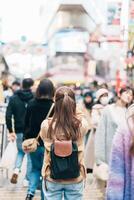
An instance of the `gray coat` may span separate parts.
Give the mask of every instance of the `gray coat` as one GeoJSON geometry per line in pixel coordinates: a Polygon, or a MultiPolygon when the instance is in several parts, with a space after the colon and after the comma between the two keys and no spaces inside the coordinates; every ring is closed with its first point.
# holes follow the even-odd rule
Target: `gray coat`
{"type": "Polygon", "coordinates": [[[109,163],[109,158],[110,156],[112,143],[114,134],[115,134],[117,128],[120,123],[124,123],[125,118],[126,108],[120,107],[115,104],[113,104],[105,107],[102,113],[99,125],[98,125],[95,136],[95,159],[97,164],[104,162],[109,163]]]}
{"type": "Polygon", "coordinates": [[[93,106],[91,114],[92,118],[92,127],[93,127],[90,132],[90,135],[89,135],[85,150],[85,164],[86,168],[93,169],[94,164],[95,160],[95,129],[97,126],[100,120],[101,115],[102,111],[104,108],[105,107],[100,104],[97,104],[93,106]]]}

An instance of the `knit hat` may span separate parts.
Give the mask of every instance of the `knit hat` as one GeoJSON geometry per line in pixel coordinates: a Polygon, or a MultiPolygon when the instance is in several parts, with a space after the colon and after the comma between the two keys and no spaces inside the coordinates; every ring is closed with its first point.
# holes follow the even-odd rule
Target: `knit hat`
{"type": "Polygon", "coordinates": [[[107,94],[109,93],[107,89],[103,88],[99,89],[96,93],[96,99],[99,100],[99,99],[102,95],[107,94]]]}

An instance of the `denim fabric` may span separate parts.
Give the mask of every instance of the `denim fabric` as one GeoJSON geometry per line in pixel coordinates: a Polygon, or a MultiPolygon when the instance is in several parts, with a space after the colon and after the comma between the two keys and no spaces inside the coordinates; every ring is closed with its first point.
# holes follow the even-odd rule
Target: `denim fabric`
{"type": "Polygon", "coordinates": [[[23,160],[25,154],[22,149],[23,135],[23,133],[17,133],[16,136],[17,134],[17,139],[16,140],[18,152],[15,165],[15,168],[19,168],[17,169],[21,170],[21,168],[23,160]]]}
{"type": "Polygon", "coordinates": [[[46,186],[45,188],[45,183],[43,180],[43,186],[42,184],[44,195],[45,200],[63,200],[61,199],[68,200],[82,200],[83,196],[83,181],[79,183],[67,184],[55,183],[48,181],[46,181],[46,186]],[[46,189],[47,186],[47,191],[46,189]]]}
{"type": "MultiPolygon", "coordinates": [[[[25,154],[23,150],[22,149],[23,135],[23,133],[17,133],[17,137],[16,141],[18,152],[15,164],[15,168],[14,166],[15,169],[19,169],[20,172],[21,170],[21,168],[25,154]]],[[[26,177],[25,177],[28,181],[30,177],[31,167],[32,163],[31,165],[31,160],[29,154],[27,154],[27,166],[26,177]]]]}
{"type": "MultiPolygon", "coordinates": [[[[36,190],[40,183],[41,171],[43,163],[44,155],[44,147],[39,146],[35,152],[30,153],[31,163],[32,161],[32,169],[30,175],[29,183],[28,192],[26,193],[34,195],[36,190]]],[[[44,200],[44,197],[41,195],[42,196],[42,200],[44,200]]]]}
{"type": "Polygon", "coordinates": [[[25,179],[29,181],[30,179],[32,167],[31,157],[30,156],[28,152],[27,157],[27,167],[26,172],[25,179]]]}

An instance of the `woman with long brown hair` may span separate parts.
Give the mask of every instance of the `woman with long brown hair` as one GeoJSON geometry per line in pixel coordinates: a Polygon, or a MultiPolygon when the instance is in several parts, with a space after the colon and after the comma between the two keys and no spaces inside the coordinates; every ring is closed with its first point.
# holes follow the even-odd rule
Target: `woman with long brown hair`
{"type": "Polygon", "coordinates": [[[64,86],[57,89],[55,96],[55,106],[54,113],[53,117],[46,120],[42,123],[40,134],[41,137],[44,142],[45,150],[46,148],[44,159],[44,165],[42,170],[42,174],[44,178],[43,188],[44,192],[44,196],[46,200],[62,200],[64,195],[64,200],[75,200],[73,199],[81,200],[83,195],[83,181],[86,175],[85,171],[83,151],[84,151],[83,137],[87,132],[88,126],[82,115],[76,111],[76,106],[75,95],[72,89],[68,87],[64,86]],[[58,152],[58,147],[60,148],[58,152]]]}
{"type": "Polygon", "coordinates": [[[114,137],[113,142],[111,155],[110,164],[110,170],[108,183],[107,187],[106,198],[108,200],[133,200],[134,198],[134,104],[132,104],[128,109],[126,115],[126,124],[122,124],[118,129],[114,137]]]}

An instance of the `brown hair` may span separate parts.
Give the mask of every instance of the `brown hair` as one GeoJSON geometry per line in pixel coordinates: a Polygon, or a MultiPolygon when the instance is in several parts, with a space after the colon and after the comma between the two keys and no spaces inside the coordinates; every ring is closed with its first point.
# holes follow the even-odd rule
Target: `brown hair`
{"type": "Polygon", "coordinates": [[[134,156],[134,125],[132,128],[130,122],[131,121],[128,121],[132,119],[132,123],[134,123],[134,104],[133,104],[130,106],[129,107],[127,110],[126,115],[128,127],[132,135],[131,138],[130,153],[130,154],[134,156]]]}
{"type": "Polygon", "coordinates": [[[71,139],[75,141],[76,140],[81,136],[80,133],[80,122],[76,115],[76,106],[75,95],[72,89],[68,87],[64,86],[57,89],[55,95],[55,103],[54,114],[51,122],[49,126],[48,132],[47,134],[48,138],[53,139],[54,136],[58,137],[59,134],[64,133],[67,140],[69,140],[71,139]]]}
{"type": "Polygon", "coordinates": [[[47,79],[42,79],[44,80],[41,80],[36,91],[36,98],[39,98],[44,97],[49,99],[53,99],[55,90],[54,86],[51,80],[47,79]]]}
{"type": "MultiPolygon", "coordinates": [[[[134,156],[134,129],[131,129],[129,126],[129,130],[132,132],[131,143],[130,150],[130,154],[134,156]]],[[[134,122],[134,116],[131,116],[133,119],[134,122]]]]}
{"type": "Polygon", "coordinates": [[[130,147],[130,154],[134,156],[134,135],[132,138],[132,143],[130,147]]]}

